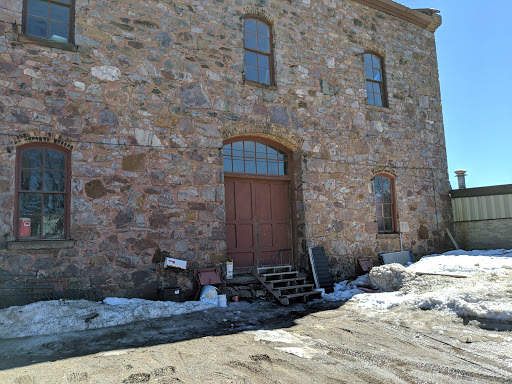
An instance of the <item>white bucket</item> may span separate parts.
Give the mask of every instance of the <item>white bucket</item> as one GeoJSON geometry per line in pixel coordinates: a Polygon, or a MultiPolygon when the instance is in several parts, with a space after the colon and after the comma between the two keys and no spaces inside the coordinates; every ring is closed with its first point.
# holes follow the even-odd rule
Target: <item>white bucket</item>
{"type": "Polygon", "coordinates": [[[227,299],[225,294],[221,294],[223,295],[218,295],[218,302],[220,307],[227,307],[227,299]]]}

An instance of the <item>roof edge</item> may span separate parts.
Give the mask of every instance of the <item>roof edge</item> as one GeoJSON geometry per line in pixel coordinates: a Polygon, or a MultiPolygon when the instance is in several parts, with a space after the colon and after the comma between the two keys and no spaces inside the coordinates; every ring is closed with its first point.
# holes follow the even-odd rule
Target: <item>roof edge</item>
{"type": "Polygon", "coordinates": [[[442,21],[441,16],[434,12],[431,12],[431,15],[427,14],[424,9],[420,10],[412,9],[397,3],[391,0],[352,0],[354,1],[370,7],[382,12],[399,18],[403,20],[414,24],[430,31],[433,32],[441,25],[442,21]]]}
{"type": "Polygon", "coordinates": [[[507,184],[505,185],[492,186],[482,187],[470,188],[451,190],[449,195],[453,198],[471,197],[482,196],[501,195],[508,194],[512,194],[512,184],[507,184]]]}

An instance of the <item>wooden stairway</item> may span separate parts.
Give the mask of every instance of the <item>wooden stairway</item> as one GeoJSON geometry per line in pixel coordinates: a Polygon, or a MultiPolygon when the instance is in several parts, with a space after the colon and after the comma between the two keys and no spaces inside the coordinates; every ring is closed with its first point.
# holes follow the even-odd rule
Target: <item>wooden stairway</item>
{"type": "Polygon", "coordinates": [[[300,299],[306,302],[309,297],[320,296],[320,292],[314,290],[314,284],[306,284],[306,277],[299,277],[299,272],[293,269],[292,265],[283,265],[280,266],[254,267],[253,274],[262,284],[265,288],[275,296],[282,305],[287,305],[290,303],[290,299],[300,299]]]}

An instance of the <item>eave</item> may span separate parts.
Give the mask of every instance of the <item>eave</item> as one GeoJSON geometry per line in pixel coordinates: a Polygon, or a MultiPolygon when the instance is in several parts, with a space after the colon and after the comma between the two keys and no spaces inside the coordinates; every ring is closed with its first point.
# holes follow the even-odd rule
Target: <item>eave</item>
{"type": "Polygon", "coordinates": [[[418,10],[411,9],[395,2],[391,0],[352,0],[382,12],[399,18],[433,32],[441,25],[442,21],[441,16],[435,13],[431,13],[431,15],[422,12],[418,10]]]}

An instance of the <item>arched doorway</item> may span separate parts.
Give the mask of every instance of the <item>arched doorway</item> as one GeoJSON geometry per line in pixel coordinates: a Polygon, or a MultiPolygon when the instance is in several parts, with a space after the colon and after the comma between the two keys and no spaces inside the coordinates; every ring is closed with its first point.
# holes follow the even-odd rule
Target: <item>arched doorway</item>
{"type": "Polygon", "coordinates": [[[231,259],[237,272],[247,271],[256,266],[292,264],[294,257],[292,235],[292,189],[293,161],[291,161],[291,151],[283,146],[265,138],[243,136],[226,140],[223,147],[226,214],[227,257],[231,259]]]}

